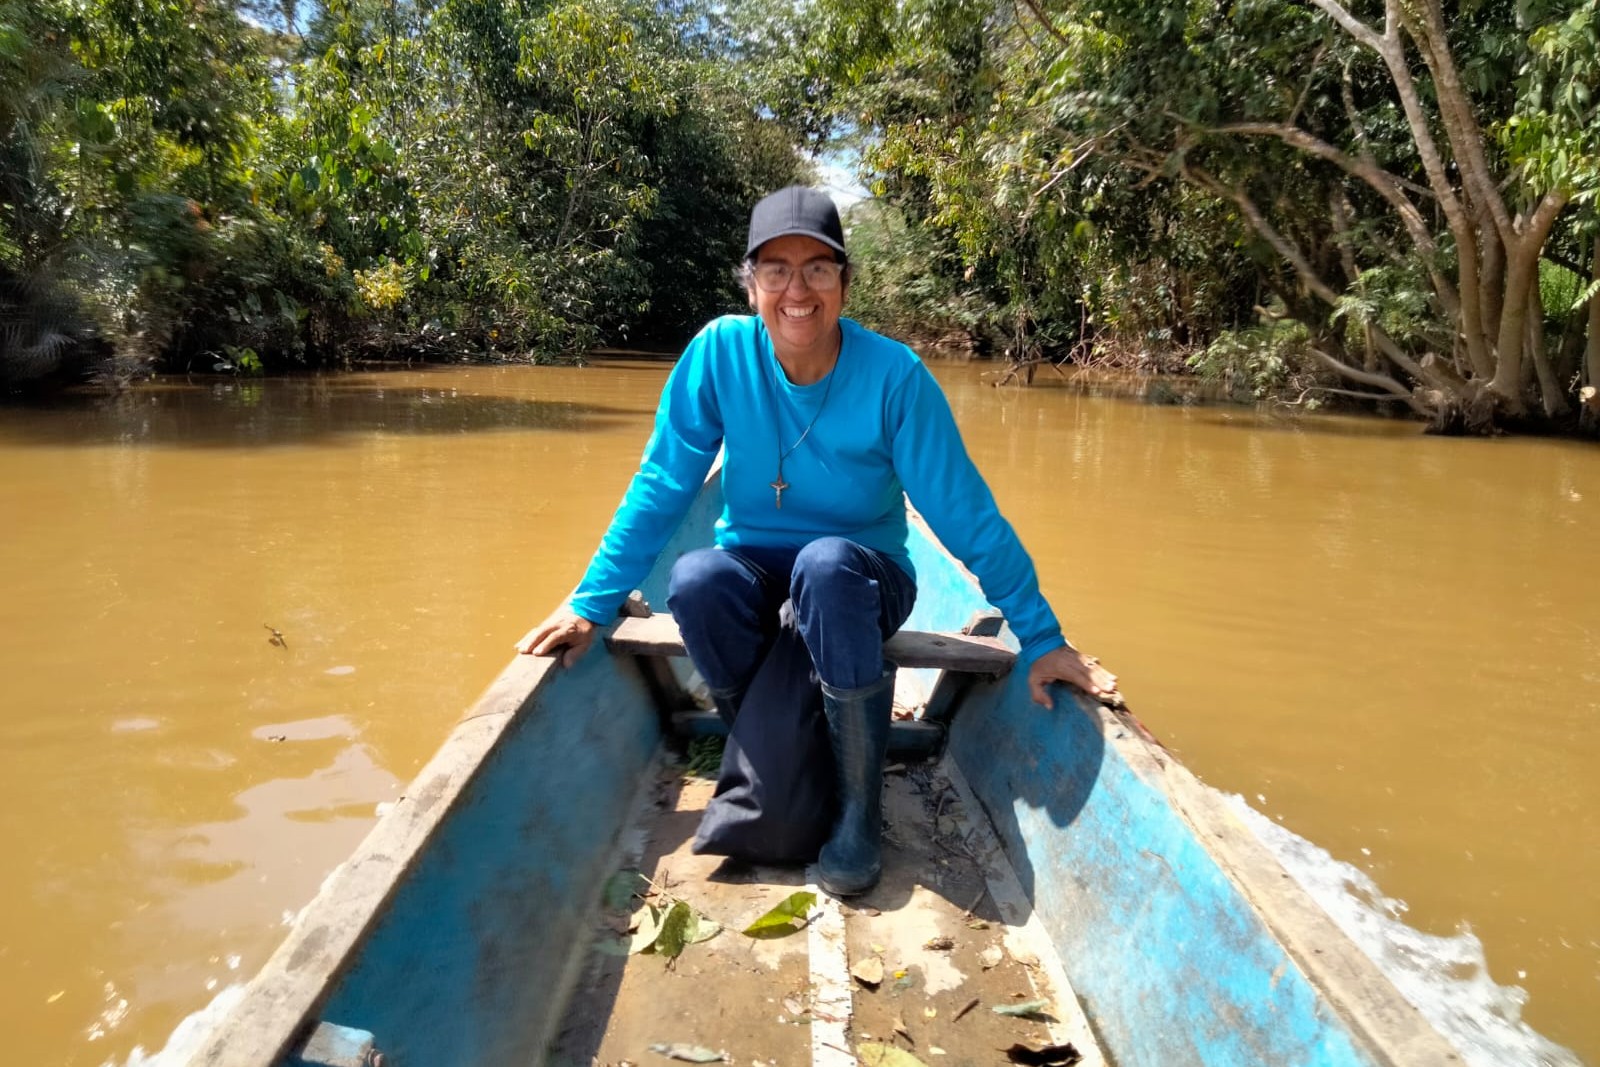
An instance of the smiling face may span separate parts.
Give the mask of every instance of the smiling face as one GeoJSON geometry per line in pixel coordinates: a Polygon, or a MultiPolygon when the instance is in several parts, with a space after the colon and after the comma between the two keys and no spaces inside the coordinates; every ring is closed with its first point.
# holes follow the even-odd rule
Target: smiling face
{"type": "Polygon", "coordinates": [[[807,362],[831,360],[838,348],[839,322],[847,290],[845,277],[831,289],[813,290],[805,282],[801,268],[812,260],[834,261],[833,249],[813,238],[797,234],[772,239],[761,246],[755,258],[756,263],[783,262],[793,268],[789,286],[780,292],[767,292],[751,281],[748,290],[750,303],[764,322],[780,360],[788,367],[792,361],[807,362]]]}

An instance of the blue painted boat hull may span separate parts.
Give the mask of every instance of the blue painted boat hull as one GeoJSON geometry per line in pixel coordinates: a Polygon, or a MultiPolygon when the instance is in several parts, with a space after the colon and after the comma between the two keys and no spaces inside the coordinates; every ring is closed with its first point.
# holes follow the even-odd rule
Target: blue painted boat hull
{"type": "MultiPolygon", "coordinates": [[[[597,650],[570,670],[520,656],[460,723],[448,742],[348,863],[334,873],[232,1015],[192,1062],[205,1065],[299,1065],[296,1051],[317,1019],[368,1032],[398,1067],[536,1062],[559,1027],[585,951],[602,885],[615,868],[617,839],[635,809],[636,790],[662,743],[659,717],[636,667],[597,650]]],[[[1023,671],[973,688],[950,729],[948,751],[984,808],[1111,1062],[1129,1065],[1359,1065],[1457,1063],[1456,1055],[1290,880],[1237,819],[1131,719],[1061,692],[1049,712],[1030,703],[1023,671]]],[[[920,594],[909,628],[957,631],[986,603],[968,575],[920,532],[913,549],[920,594]]],[[[685,550],[707,543],[721,497],[712,483],[642,589],[648,601],[660,604],[669,563],[685,550]]]]}

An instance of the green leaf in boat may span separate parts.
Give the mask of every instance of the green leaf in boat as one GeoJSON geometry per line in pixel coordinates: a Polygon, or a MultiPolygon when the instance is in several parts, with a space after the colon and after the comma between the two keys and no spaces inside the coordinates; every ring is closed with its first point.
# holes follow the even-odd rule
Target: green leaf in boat
{"type": "Polygon", "coordinates": [[[725,737],[715,736],[694,738],[688,743],[686,776],[703,778],[715,780],[719,775],[725,741],[725,737]]]}
{"type": "Polygon", "coordinates": [[[991,1008],[992,1012],[998,1015],[1016,1017],[1026,1017],[1043,1013],[1049,1006],[1049,1001],[1042,999],[1038,999],[1009,1005],[996,1005],[991,1008]]]}
{"type": "Polygon", "coordinates": [[[786,936],[801,928],[807,915],[817,902],[816,894],[809,891],[799,891],[792,894],[745,928],[743,933],[748,936],[764,939],[786,936]]]}
{"type": "Polygon", "coordinates": [[[628,907],[636,895],[642,896],[649,887],[649,883],[642,873],[636,870],[619,870],[608,879],[604,891],[604,899],[606,906],[612,909],[622,909],[628,907]]]}
{"type": "Polygon", "coordinates": [[[651,1051],[670,1059],[696,1063],[725,1062],[728,1058],[725,1052],[716,1051],[700,1046],[677,1043],[656,1043],[649,1046],[651,1051]]]}
{"type": "Polygon", "coordinates": [[[857,1051],[860,1062],[864,1067],[927,1067],[922,1061],[912,1054],[894,1046],[880,1043],[865,1042],[857,1045],[857,1051]]]}
{"type": "Polygon", "coordinates": [[[682,952],[684,947],[689,941],[690,926],[695,923],[695,914],[688,904],[680,900],[674,902],[662,920],[655,944],[656,951],[669,959],[676,959],[682,952]]]}

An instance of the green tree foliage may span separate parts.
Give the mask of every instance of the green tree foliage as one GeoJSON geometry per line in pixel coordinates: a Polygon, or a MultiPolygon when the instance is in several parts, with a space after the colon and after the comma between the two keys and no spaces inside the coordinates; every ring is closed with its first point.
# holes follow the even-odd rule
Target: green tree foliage
{"type": "Polygon", "coordinates": [[[1164,342],[1206,355],[1196,365],[1217,369],[1241,347],[1218,337],[1273,338],[1272,353],[1300,389],[1398,401],[1446,426],[1481,428],[1522,417],[1532,405],[1559,419],[1598,382],[1600,355],[1583,307],[1549,307],[1540,299],[1539,262],[1552,259],[1592,280],[1600,132],[1596,117],[1597,7],[1595,0],[1470,3],[1446,11],[1437,0],[1247,0],[1177,5],[1115,0],[1080,5],[1072,0],[912,0],[890,7],[854,0],[821,0],[829,56],[813,65],[830,79],[832,107],[872,135],[865,160],[878,192],[947,253],[929,261],[953,283],[980,293],[991,308],[990,331],[1011,338],[1012,354],[1140,352],[1164,342]],[[1299,323],[1299,332],[1266,328],[1278,320],[1299,323]]]}
{"type": "Polygon", "coordinates": [[[75,300],[53,280],[68,223],[67,206],[47,179],[51,171],[67,161],[62,133],[72,122],[69,93],[76,67],[63,35],[50,31],[53,13],[35,0],[0,0],[0,349],[10,356],[0,364],[0,386],[16,380],[38,379],[71,369],[67,359],[78,344],[72,328],[79,315],[75,300]]]}
{"type": "Polygon", "coordinates": [[[1045,91],[1058,66],[1060,42],[1014,8],[966,0],[918,0],[892,8],[836,0],[826,5],[821,34],[839,50],[830,62],[815,63],[833,88],[828,95],[843,127],[858,132],[874,191],[903,220],[908,235],[883,251],[902,262],[878,269],[866,262],[863,275],[895,280],[864,314],[885,325],[924,323],[910,334],[947,335],[958,322],[980,347],[1026,360],[1044,354],[1092,360],[1114,353],[1151,367],[1210,336],[1254,295],[1249,260],[1236,249],[1234,222],[1203,199],[1180,190],[1134,186],[1055,110],[1045,91]]]}
{"type": "Polygon", "coordinates": [[[0,374],[11,380],[81,373],[89,356],[101,372],[124,379],[148,366],[245,371],[374,355],[540,359],[571,355],[604,340],[679,342],[708,316],[737,305],[730,274],[751,202],[797,175],[800,163],[786,128],[757,108],[739,69],[705,36],[706,12],[625,0],[549,3],[536,0],[349,0],[256,7],[196,0],[0,0],[0,374]]]}

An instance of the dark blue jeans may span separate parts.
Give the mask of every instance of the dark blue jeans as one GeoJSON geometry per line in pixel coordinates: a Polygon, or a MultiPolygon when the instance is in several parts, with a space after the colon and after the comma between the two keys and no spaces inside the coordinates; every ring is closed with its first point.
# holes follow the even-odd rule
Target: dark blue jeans
{"type": "Polygon", "coordinates": [[[728,695],[742,692],[750,683],[778,630],[778,611],[785,600],[792,600],[796,623],[821,681],[836,689],[855,689],[875,683],[883,673],[882,642],[902,625],[914,604],[916,589],[913,580],[886,555],[843,538],[825,536],[797,550],[768,548],[700,549],[683,555],[672,568],[667,602],[692,661],[714,693],[728,695]]]}

